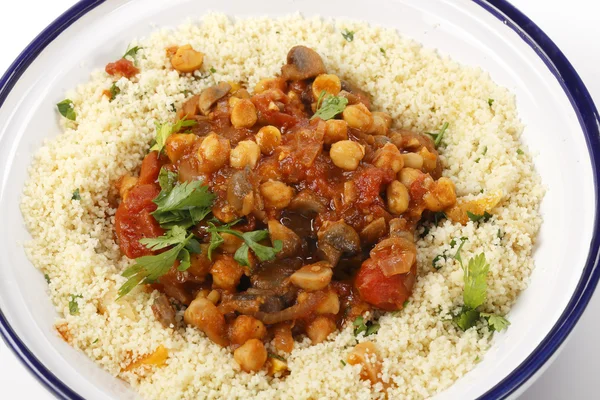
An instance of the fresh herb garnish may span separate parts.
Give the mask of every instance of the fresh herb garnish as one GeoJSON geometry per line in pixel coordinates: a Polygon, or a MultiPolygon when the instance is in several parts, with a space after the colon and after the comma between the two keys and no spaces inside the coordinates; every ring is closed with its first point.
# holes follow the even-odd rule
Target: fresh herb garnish
{"type": "Polygon", "coordinates": [[[92,343],[92,344],[96,344],[99,340],[97,337],[92,343]]]}
{"type": "Polygon", "coordinates": [[[511,324],[506,318],[494,314],[486,313],[480,313],[480,316],[487,319],[488,324],[491,330],[499,332],[507,328],[511,324]]]}
{"type": "Polygon", "coordinates": [[[500,227],[497,232],[497,236],[500,240],[502,239],[504,235],[502,233],[500,227]]]}
{"type": "Polygon", "coordinates": [[[353,31],[349,31],[347,28],[342,32],[341,33],[343,37],[346,41],[351,42],[354,40],[354,36],[355,32],[353,31]]]}
{"type": "Polygon", "coordinates": [[[364,332],[366,336],[377,333],[380,328],[379,324],[371,321],[365,322],[363,316],[359,316],[353,321],[354,331],[354,336],[358,336],[359,334],[364,332]]]}
{"type": "Polygon", "coordinates": [[[449,126],[449,122],[445,122],[442,126],[439,132],[435,133],[425,132],[433,138],[434,142],[436,148],[440,145],[445,132],[449,126]]]}
{"type": "Polygon", "coordinates": [[[273,241],[273,247],[262,245],[258,242],[269,238],[269,234],[267,230],[258,230],[244,233],[231,229],[239,220],[232,223],[218,226],[212,222],[208,222],[209,227],[207,230],[211,235],[208,253],[209,259],[212,259],[212,252],[224,242],[224,240],[220,233],[227,233],[236,236],[244,242],[237,250],[234,255],[234,258],[240,265],[250,267],[249,250],[251,249],[261,262],[273,260],[278,252],[282,250],[282,242],[278,240],[273,241]]]}
{"type": "Polygon", "coordinates": [[[385,56],[387,56],[386,54],[386,50],[383,48],[381,48],[379,49],[381,53],[385,56]]]}
{"type": "Polygon", "coordinates": [[[403,304],[403,308],[406,308],[408,306],[409,302],[408,300],[405,300],[403,304]]]}
{"type": "Polygon", "coordinates": [[[481,222],[479,221],[485,222],[489,221],[489,220],[492,216],[491,214],[486,211],[481,215],[476,214],[469,212],[471,211],[466,211],[467,215],[469,219],[473,222],[481,222]]]}
{"type": "Polygon", "coordinates": [[[109,101],[113,101],[116,97],[119,93],[120,95],[121,90],[116,84],[116,82],[114,82],[111,86],[109,90],[110,94],[110,98],[109,101]]]}
{"type": "Polygon", "coordinates": [[[344,97],[340,96],[335,96],[328,94],[324,91],[322,91],[317,102],[317,108],[315,114],[311,118],[311,120],[317,117],[321,118],[323,120],[328,120],[333,118],[337,115],[344,111],[348,103],[348,99],[344,97]]]}
{"type": "Polygon", "coordinates": [[[495,100],[490,98],[488,98],[488,103],[489,107],[493,107],[492,106],[495,100]]]}
{"type": "Polygon", "coordinates": [[[127,58],[128,56],[135,60],[137,53],[143,47],[138,46],[134,46],[126,51],[122,58],[127,58]]]}
{"type": "Polygon", "coordinates": [[[210,67],[210,68],[209,70],[211,74],[213,74],[217,72],[217,71],[214,67],[210,67]]]}
{"type": "Polygon", "coordinates": [[[172,248],[162,253],[155,255],[143,256],[135,259],[135,264],[124,271],[121,275],[129,279],[118,289],[119,299],[127,294],[140,283],[146,284],[155,282],[162,276],[167,273],[177,260],[180,260],[178,271],[186,271],[190,266],[190,256],[189,252],[185,247],[192,239],[194,235],[190,234],[172,248]]]}
{"type": "Polygon", "coordinates": [[[172,112],[176,112],[177,111],[174,103],[171,103],[169,107],[170,107],[170,111],[172,112]]]}
{"type": "Polygon", "coordinates": [[[74,110],[74,105],[71,99],[65,99],[57,104],[57,107],[60,114],[64,117],[70,120],[75,121],[76,119],[76,113],[74,110]]]}
{"type": "Polygon", "coordinates": [[[519,148],[518,150],[517,148],[517,154],[522,155],[524,154],[524,151],[523,150],[519,148]]]}
{"type": "Polygon", "coordinates": [[[75,295],[71,294],[68,306],[69,306],[69,313],[72,315],[78,315],[79,313],[79,307],[77,302],[77,298],[81,298],[84,296],[80,295],[75,295]]]}
{"type": "Polygon", "coordinates": [[[159,183],[161,187],[161,193],[152,201],[159,207],[151,214],[163,228],[168,228],[177,225],[186,228],[196,224],[202,220],[210,213],[215,196],[208,191],[208,187],[204,185],[202,181],[185,182],[177,184],[177,174],[163,167],[159,174],[159,183]]]}
{"type": "Polygon", "coordinates": [[[447,258],[447,256],[443,254],[439,254],[441,255],[437,255],[432,261],[432,266],[437,270],[441,269],[443,267],[440,265],[437,264],[442,260],[446,260],[447,258]]]}
{"type": "Polygon", "coordinates": [[[283,362],[287,361],[283,357],[278,355],[278,354],[268,352],[268,357],[276,359],[283,362]]]}
{"type": "Polygon", "coordinates": [[[71,200],[77,200],[77,201],[81,200],[80,191],[80,189],[78,188],[74,190],[72,194],[71,200]]]}
{"type": "Polygon", "coordinates": [[[485,145],[482,153],[482,155],[486,155],[487,151],[488,151],[488,147],[486,146],[485,145]]]}
{"type": "Polygon", "coordinates": [[[155,150],[161,152],[164,147],[166,143],[167,138],[173,133],[180,131],[184,127],[190,127],[195,125],[198,123],[194,120],[187,120],[185,116],[183,119],[179,120],[174,124],[168,122],[162,123],[155,122],[156,132],[155,144],[150,148],[150,152],[155,150]]]}
{"type": "Polygon", "coordinates": [[[344,360],[340,360],[340,361],[342,365],[342,366],[346,366],[346,362],[344,360]]]}
{"type": "Polygon", "coordinates": [[[51,281],[49,276],[48,274],[44,274],[44,277],[47,283],[50,284],[51,281]]]}
{"type": "Polygon", "coordinates": [[[186,229],[182,228],[181,226],[175,225],[162,236],[154,238],[144,238],[140,239],[140,243],[146,247],[151,250],[159,250],[182,242],[186,240],[187,234],[186,229]]]}

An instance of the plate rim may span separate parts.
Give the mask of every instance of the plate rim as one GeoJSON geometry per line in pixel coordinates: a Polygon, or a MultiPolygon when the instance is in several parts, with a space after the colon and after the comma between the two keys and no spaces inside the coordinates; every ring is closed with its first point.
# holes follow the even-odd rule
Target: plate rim
{"type": "MultiPolygon", "coordinates": [[[[567,96],[578,118],[589,152],[593,174],[596,212],[590,249],[582,275],[567,306],[555,324],[529,356],[506,377],[482,395],[479,399],[504,399],[514,393],[533,377],[548,361],[562,345],[578,321],[589,302],[600,279],[600,222],[598,185],[600,166],[600,116],[592,98],[585,85],[572,65],[555,43],[529,18],[506,0],[471,0],[505,24],[509,28],[517,33],[536,53],[555,77],[567,96]]],[[[80,0],[45,28],[19,55],[0,79],[0,108],[21,76],[42,51],[61,33],[87,13],[107,0],[80,0]]],[[[84,399],[54,375],[27,347],[17,335],[0,309],[0,336],[17,357],[42,385],[59,399],[70,400],[84,399]]]]}

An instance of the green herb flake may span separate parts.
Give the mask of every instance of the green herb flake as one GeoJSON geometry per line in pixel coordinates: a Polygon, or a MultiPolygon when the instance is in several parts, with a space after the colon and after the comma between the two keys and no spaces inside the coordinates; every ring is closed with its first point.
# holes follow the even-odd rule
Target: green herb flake
{"type": "Polygon", "coordinates": [[[92,343],[92,344],[96,344],[99,340],[97,337],[92,343]]]}
{"type": "Polygon", "coordinates": [[[344,111],[348,103],[348,99],[344,97],[340,96],[335,96],[327,94],[325,91],[322,91],[317,102],[317,109],[315,113],[311,118],[311,120],[318,117],[323,120],[327,120],[335,118],[339,114],[344,111]]]}
{"type": "Polygon", "coordinates": [[[441,269],[443,267],[440,265],[439,264],[441,260],[445,260],[447,259],[446,255],[440,254],[441,255],[437,255],[432,261],[432,266],[437,270],[441,269]]]}
{"type": "Polygon", "coordinates": [[[286,362],[285,358],[282,357],[277,354],[268,352],[268,357],[276,359],[283,362],[286,362]]]}
{"type": "Polygon", "coordinates": [[[408,306],[409,302],[408,300],[405,300],[403,304],[403,308],[406,308],[408,306]]]}
{"type": "Polygon", "coordinates": [[[344,366],[345,367],[347,365],[345,361],[344,360],[340,360],[340,361],[343,367],[344,366]]]}
{"type": "Polygon", "coordinates": [[[488,150],[488,146],[484,146],[484,148],[482,154],[482,155],[486,155],[488,150]]]}
{"type": "Polygon", "coordinates": [[[347,29],[346,29],[342,32],[341,33],[343,37],[347,42],[351,42],[354,40],[354,36],[355,32],[354,31],[350,31],[347,29]]]}
{"type": "Polygon", "coordinates": [[[461,330],[465,331],[474,326],[479,321],[480,315],[478,311],[470,309],[466,307],[463,307],[459,314],[454,317],[453,320],[461,330]]]}
{"type": "Polygon", "coordinates": [[[51,281],[50,278],[48,274],[44,274],[44,277],[48,285],[49,283],[50,285],[51,281]]]}
{"type": "Polygon", "coordinates": [[[476,214],[472,213],[469,211],[467,211],[467,215],[472,222],[486,222],[490,220],[492,216],[491,214],[486,211],[481,215],[476,214]]]}
{"type": "Polygon", "coordinates": [[[213,74],[217,72],[217,71],[214,67],[210,67],[210,68],[209,70],[211,74],[213,74]]]}
{"type": "Polygon", "coordinates": [[[501,239],[499,240],[503,239],[503,235],[500,228],[497,231],[497,235],[498,239],[501,239]]]}
{"type": "Polygon", "coordinates": [[[189,127],[194,126],[198,123],[194,120],[187,120],[185,115],[183,119],[179,120],[174,124],[169,122],[161,123],[155,122],[156,134],[155,143],[150,149],[150,151],[157,151],[160,153],[163,149],[166,143],[168,137],[173,133],[179,132],[183,127],[189,127]]]}
{"type": "Polygon", "coordinates": [[[171,103],[169,107],[169,109],[171,112],[175,112],[177,111],[174,103],[171,103]]]}
{"type": "Polygon", "coordinates": [[[495,100],[490,98],[488,98],[488,102],[487,100],[489,107],[493,107],[492,106],[495,100]]]}
{"type": "Polygon", "coordinates": [[[72,315],[78,315],[79,313],[79,306],[77,300],[77,298],[83,298],[82,295],[72,295],[71,293],[68,307],[69,305],[69,313],[72,315]]]}
{"type": "Polygon", "coordinates": [[[114,82],[109,89],[110,95],[110,99],[108,100],[112,102],[115,99],[118,94],[120,94],[121,90],[116,84],[116,82],[114,82]]]}
{"type": "Polygon", "coordinates": [[[125,58],[130,57],[135,60],[136,54],[137,56],[138,51],[142,49],[142,47],[138,46],[134,46],[126,51],[122,58],[125,58]]]}
{"type": "Polygon", "coordinates": [[[75,200],[80,201],[81,199],[80,193],[80,189],[78,188],[74,190],[72,194],[71,200],[75,200]]]}
{"type": "Polygon", "coordinates": [[[449,122],[445,122],[437,133],[426,132],[426,134],[430,135],[434,141],[435,147],[437,148],[441,143],[443,137],[446,131],[449,126],[449,122]]]}
{"type": "Polygon", "coordinates": [[[65,99],[57,104],[57,107],[60,114],[64,117],[70,120],[75,121],[76,119],[76,114],[72,100],[68,99],[65,99]]]}
{"type": "Polygon", "coordinates": [[[524,151],[523,150],[519,148],[518,150],[517,148],[517,154],[519,155],[523,155],[524,153],[524,151]]]}
{"type": "Polygon", "coordinates": [[[492,331],[500,332],[501,331],[507,329],[510,323],[506,318],[494,314],[486,313],[481,313],[480,316],[486,318],[489,326],[492,331]]]}
{"type": "Polygon", "coordinates": [[[378,49],[380,50],[381,54],[384,54],[382,55],[387,56],[386,54],[386,50],[383,48],[378,49]]]}
{"type": "Polygon", "coordinates": [[[367,322],[364,321],[364,317],[359,316],[353,321],[354,331],[354,335],[357,336],[364,332],[365,336],[369,336],[369,335],[377,333],[380,328],[380,324],[371,321],[367,322]]]}
{"type": "Polygon", "coordinates": [[[438,226],[439,222],[447,218],[446,214],[443,212],[435,212],[433,215],[435,225],[438,226]]]}

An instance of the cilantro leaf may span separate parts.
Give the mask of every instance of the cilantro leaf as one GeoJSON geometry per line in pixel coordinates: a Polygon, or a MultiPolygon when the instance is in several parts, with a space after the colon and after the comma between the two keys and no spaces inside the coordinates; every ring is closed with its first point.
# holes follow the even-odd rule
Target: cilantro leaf
{"type": "Polygon", "coordinates": [[[342,366],[346,366],[346,362],[344,360],[340,360],[340,361],[342,365],[342,366]]]}
{"type": "Polygon", "coordinates": [[[327,120],[332,119],[337,115],[344,111],[348,103],[348,99],[344,97],[340,96],[335,96],[327,94],[325,91],[322,91],[319,97],[317,104],[317,110],[311,118],[311,120],[318,117],[323,120],[327,120]]]}
{"type": "Polygon", "coordinates": [[[155,122],[156,134],[155,143],[150,149],[150,151],[157,151],[160,153],[164,147],[166,143],[167,138],[173,133],[178,132],[184,127],[190,127],[195,125],[198,123],[194,120],[187,120],[185,116],[183,119],[179,120],[174,124],[168,122],[162,123],[155,122]]]}
{"type": "Polygon", "coordinates": [[[524,151],[523,150],[519,148],[518,150],[517,148],[517,154],[522,155],[524,154],[524,151]]]}
{"type": "Polygon", "coordinates": [[[69,306],[69,313],[72,315],[78,315],[79,313],[79,306],[77,300],[77,298],[83,298],[83,296],[81,295],[75,295],[71,294],[68,306],[69,306]]]}
{"type": "Polygon", "coordinates": [[[485,302],[487,289],[487,275],[490,267],[486,260],[484,252],[470,259],[467,268],[464,269],[464,281],[465,285],[463,295],[464,304],[471,309],[475,309],[485,302]]]}
{"type": "Polygon", "coordinates": [[[482,220],[482,222],[487,222],[492,216],[491,214],[486,211],[485,211],[483,215],[480,215],[469,212],[471,211],[466,211],[467,215],[471,221],[476,222],[478,222],[482,220]]]}
{"type": "Polygon", "coordinates": [[[163,167],[159,172],[158,181],[162,191],[166,192],[170,192],[178,181],[178,174],[168,169],[163,167]]]}
{"type": "Polygon", "coordinates": [[[72,194],[71,200],[77,200],[77,201],[81,200],[80,191],[80,189],[78,188],[74,190],[72,194]]]}
{"type": "Polygon", "coordinates": [[[440,254],[441,255],[437,255],[432,261],[432,266],[437,270],[441,269],[442,267],[443,266],[437,264],[443,259],[444,260],[446,260],[446,255],[440,254]]]}
{"type": "MultiPolygon", "coordinates": [[[[461,251],[464,244],[467,240],[467,238],[463,237],[460,238],[461,242],[453,258],[457,260],[458,260],[462,267],[462,258],[460,252],[461,251]]],[[[454,238],[451,242],[451,247],[454,247],[455,243],[456,245],[456,241],[454,238]]]]}
{"type": "Polygon", "coordinates": [[[130,57],[134,59],[137,54],[138,51],[142,49],[142,47],[138,46],[134,46],[126,51],[122,58],[130,57]]]}
{"type": "Polygon", "coordinates": [[[492,106],[495,100],[491,98],[488,98],[488,102],[487,100],[489,107],[493,107],[492,106]]]}
{"type": "Polygon", "coordinates": [[[485,313],[480,313],[481,317],[487,318],[488,324],[491,330],[499,332],[507,328],[510,324],[508,320],[501,316],[499,316],[495,314],[485,313]]]}
{"type": "Polygon", "coordinates": [[[432,136],[436,148],[440,145],[445,132],[449,126],[449,122],[445,122],[442,126],[439,132],[435,133],[425,132],[429,135],[432,136]]]}
{"type": "Polygon", "coordinates": [[[167,273],[178,258],[182,261],[178,269],[182,271],[189,268],[189,252],[180,256],[180,254],[187,244],[193,238],[194,234],[189,234],[185,239],[172,248],[160,254],[139,257],[135,259],[135,264],[124,271],[121,275],[129,279],[118,289],[119,298],[124,296],[140,283],[149,283],[157,281],[160,277],[167,273]]]}
{"type": "Polygon", "coordinates": [[[186,230],[180,226],[175,225],[168,231],[162,236],[154,238],[144,238],[140,239],[140,243],[141,243],[151,250],[158,250],[180,243],[186,239],[186,230]]]}
{"type": "Polygon", "coordinates": [[[354,331],[354,336],[358,336],[359,334],[364,332],[366,336],[377,333],[380,328],[380,326],[378,323],[369,321],[370,322],[365,322],[363,316],[359,316],[353,321],[354,331]]]}
{"type": "Polygon", "coordinates": [[[341,34],[346,41],[351,42],[354,40],[354,36],[355,32],[354,31],[350,31],[346,28],[341,34]]]}
{"type": "Polygon", "coordinates": [[[44,277],[48,285],[49,283],[50,285],[51,281],[50,278],[48,274],[44,274],[44,277]]]}
{"type": "Polygon", "coordinates": [[[112,102],[121,91],[121,90],[116,84],[116,82],[114,82],[111,86],[109,90],[111,96],[109,100],[110,101],[112,102]]]}
{"type": "Polygon", "coordinates": [[[211,74],[213,74],[217,72],[215,68],[214,67],[210,67],[209,71],[210,71],[211,74]]]}
{"type": "Polygon", "coordinates": [[[65,99],[57,104],[57,107],[60,114],[64,117],[70,120],[75,121],[76,119],[76,113],[74,110],[74,105],[71,99],[65,99]]]}
{"type": "Polygon", "coordinates": [[[464,331],[476,325],[480,317],[480,313],[478,311],[471,309],[467,307],[463,307],[459,314],[454,317],[453,319],[460,329],[464,331]]]}

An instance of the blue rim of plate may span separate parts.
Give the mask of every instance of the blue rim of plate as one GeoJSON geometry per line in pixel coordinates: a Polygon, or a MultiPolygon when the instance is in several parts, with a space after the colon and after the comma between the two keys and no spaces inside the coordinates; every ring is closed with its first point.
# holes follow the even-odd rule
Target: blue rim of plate
{"type": "MultiPolygon", "coordinates": [[[[560,50],[545,33],[526,16],[505,0],[471,0],[500,20],[509,28],[516,32],[539,56],[556,78],[568,97],[580,122],[587,144],[591,159],[594,176],[594,184],[598,189],[598,171],[600,171],[600,118],[596,107],[587,89],[572,65],[560,50]]],[[[574,294],[560,318],[547,335],[526,360],[522,363],[504,379],[479,398],[481,399],[503,399],[514,393],[537,372],[561,346],[583,313],[600,279],[599,257],[600,253],[600,216],[597,211],[594,223],[594,232],[585,268],[574,294]]],[[[19,78],[45,47],[73,23],[106,0],[81,0],[56,19],[32,41],[11,65],[7,71],[0,79],[0,107],[2,105],[19,78]]],[[[60,399],[77,400],[84,399],[61,381],[40,362],[18,337],[0,310],[0,335],[33,375],[50,391],[60,399]]],[[[598,212],[598,195],[596,190],[596,209],[598,212]]]]}

